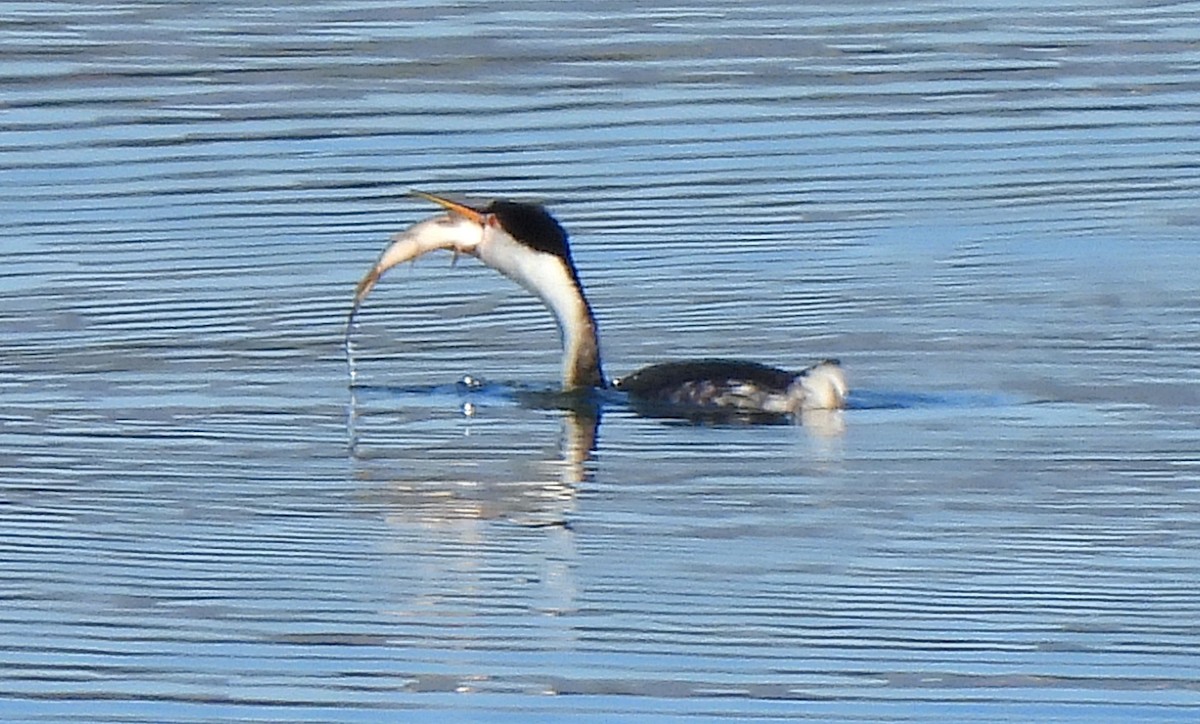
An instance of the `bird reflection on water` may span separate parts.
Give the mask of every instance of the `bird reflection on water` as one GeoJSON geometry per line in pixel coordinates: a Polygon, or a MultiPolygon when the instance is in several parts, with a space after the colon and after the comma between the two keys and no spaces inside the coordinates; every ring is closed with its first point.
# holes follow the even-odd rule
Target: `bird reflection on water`
{"type": "MultiPolygon", "coordinates": [[[[364,482],[368,505],[378,506],[389,519],[425,525],[465,525],[469,521],[502,520],[524,526],[571,528],[579,493],[595,477],[595,455],[606,409],[610,411],[610,424],[619,426],[624,436],[637,418],[592,395],[565,394],[560,391],[522,389],[465,378],[457,384],[434,387],[400,388],[359,384],[352,388],[348,422],[350,463],[358,480],[364,482]],[[540,439],[523,436],[518,443],[506,432],[513,423],[542,434],[540,439]]],[[[841,410],[814,410],[802,412],[802,426],[792,426],[797,443],[806,447],[801,457],[812,460],[831,459],[845,426],[841,410]]],[[[653,425],[694,425],[688,420],[663,420],[653,425]]]]}
{"type": "MultiPolygon", "coordinates": [[[[425,523],[500,519],[531,527],[569,527],[578,489],[591,478],[590,460],[595,448],[601,418],[599,407],[585,405],[556,412],[559,422],[557,439],[535,440],[533,449],[478,450],[466,439],[488,434],[488,426],[475,418],[484,403],[470,399],[485,390],[460,383],[448,395],[446,388],[401,391],[381,387],[357,386],[352,389],[348,420],[350,458],[358,479],[380,484],[368,488],[369,503],[380,507],[387,517],[425,523]],[[415,431],[406,439],[368,432],[383,424],[390,432],[397,427],[395,412],[370,403],[379,395],[388,401],[406,397],[428,403],[431,397],[439,404],[454,399],[460,411],[463,445],[454,444],[454,437],[423,448],[421,458],[436,461],[444,456],[442,464],[423,466],[424,476],[391,467],[395,459],[405,457],[384,446],[410,442],[421,446],[425,439],[415,431]]],[[[423,410],[410,419],[400,421],[399,427],[421,427],[423,410]]],[[[539,400],[522,408],[541,408],[539,400]]],[[[447,406],[439,406],[444,421],[447,406]]]]}

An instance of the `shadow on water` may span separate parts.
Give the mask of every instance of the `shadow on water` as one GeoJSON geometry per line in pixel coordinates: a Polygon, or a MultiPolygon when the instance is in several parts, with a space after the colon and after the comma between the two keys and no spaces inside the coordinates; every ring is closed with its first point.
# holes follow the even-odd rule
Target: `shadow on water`
{"type": "Polygon", "coordinates": [[[1021,404],[1027,401],[1015,396],[1008,395],[958,391],[954,392],[925,393],[919,392],[875,390],[852,390],[849,396],[847,410],[899,410],[932,408],[969,409],[1004,407],[1021,404]]]}

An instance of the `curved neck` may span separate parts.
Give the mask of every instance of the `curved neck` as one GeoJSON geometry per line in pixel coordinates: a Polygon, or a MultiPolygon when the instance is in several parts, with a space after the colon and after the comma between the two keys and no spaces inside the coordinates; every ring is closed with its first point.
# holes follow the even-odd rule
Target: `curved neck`
{"type": "Polygon", "coordinates": [[[601,367],[597,323],[581,288],[578,293],[578,303],[571,306],[565,317],[551,304],[551,310],[555,313],[562,335],[563,350],[562,381],[564,389],[574,389],[587,387],[602,388],[607,385],[601,367]]]}
{"type": "Polygon", "coordinates": [[[534,253],[505,236],[496,236],[490,245],[478,251],[480,259],[518,283],[539,298],[554,316],[559,328],[563,352],[562,385],[565,390],[593,387],[601,388],[607,385],[601,369],[597,324],[572,263],[567,259],[545,253],[534,253]]]}
{"type": "Polygon", "coordinates": [[[552,276],[554,283],[535,285],[533,290],[554,316],[559,328],[563,354],[562,361],[562,385],[564,390],[584,388],[604,388],[607,384],[601,369],[598,328],[595,318],[576,275],[567,273],[565,266],[555,259],[554,265],[558,267],[552,276]]]}

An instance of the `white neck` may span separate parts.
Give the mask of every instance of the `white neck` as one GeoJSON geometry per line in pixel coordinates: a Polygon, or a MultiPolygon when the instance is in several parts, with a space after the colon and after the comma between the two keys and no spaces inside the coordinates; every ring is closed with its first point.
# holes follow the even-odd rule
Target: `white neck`
{"type": "Polygon", "coordinates": [[[588,387],[604,387],[606,383],[602,374],[596,321],[582,290],[563,259],[548,253],[534,251],[518,243],[503,233],[496,233],[476,250],[480,260],[516,282],[539,298],[553,314],[559,327],[563,353],[562,380],[564,389],[588,387]]]}

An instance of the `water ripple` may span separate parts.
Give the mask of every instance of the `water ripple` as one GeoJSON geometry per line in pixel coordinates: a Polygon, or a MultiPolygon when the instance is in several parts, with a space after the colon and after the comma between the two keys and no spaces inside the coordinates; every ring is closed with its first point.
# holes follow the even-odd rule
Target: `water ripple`
{"type": "Polygon", "coordinates": [[[3,719],[15,721],[370,721],[400,711],[413,720],[699,719],[1189,721],[1197,704],[1197,433],[1200,298],[1194,280],[1200,140],[1195,128],[1198,13],[1191,2],[1101,8],[1075,3],[911,4],[879,14],[855,5],[492,2],[488,7],[340,0],[298,4],[87,4],[65,1],[8,5],[0,31],[0,215],[6,230],[0,273],[0,555],[3,719]],[[354,283],[392,233],[428,213],[408,188],[545,200],[569,228],[614,375],[666,358],[725,355],[794,366],[840,356],[851,374],[854,407],[830,428],[666,425],[614,404],[597,417],[507,394],[555,388],[559,364],[554,321],[510,283],[471,263],[432,259],[389,275],[360,317],[353,389],[339,343],[354,283]],[[454,384],[466,374],[496,382],[463,395],[454,384]]]}

